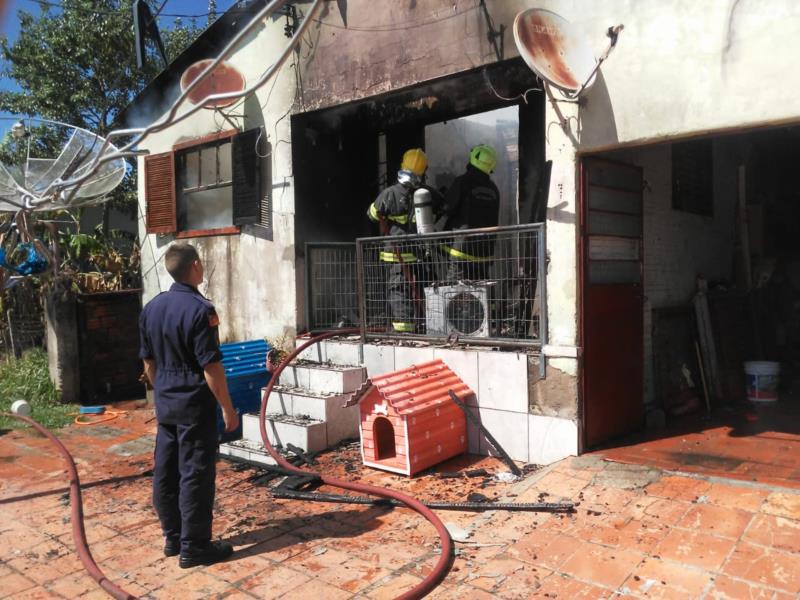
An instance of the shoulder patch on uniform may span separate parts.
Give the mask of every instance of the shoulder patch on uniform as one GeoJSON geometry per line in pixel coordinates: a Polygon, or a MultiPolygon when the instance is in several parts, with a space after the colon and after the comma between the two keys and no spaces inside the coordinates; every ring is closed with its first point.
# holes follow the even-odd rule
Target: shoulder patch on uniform
{"type": "Polygon", "coordinates": [[[213,307],[208,310],[208,321],[210,327],[214,327],[219,326],[220,320],[214,308],[213,307]]]}

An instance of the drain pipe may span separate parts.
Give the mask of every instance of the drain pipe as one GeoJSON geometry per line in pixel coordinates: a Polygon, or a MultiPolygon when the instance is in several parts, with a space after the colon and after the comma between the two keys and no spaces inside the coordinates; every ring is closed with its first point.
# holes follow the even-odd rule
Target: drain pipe
{"type": "Polygon", "coordinates": [[[362,333],[359,328],[335,330],[315,336],[297,348],[282,361],[272,374],[261,403],[259,425],[263,444],[274,460],[284,469],[303,475],[315,474],[326,484],[344,489],[355,491],[398,501],[425,517],[435,528],[441,540],[441,555],[432,571],[415,587],[398,596],[398,600],[416,600],[422,598],[433,590],[446,576],[453,554],[453,544],[448,531],[438,517],[422,503],[413,497],[391,489],[342,480],[304,470],[289,463],[273,448],[268,439],[265,420],[269,397],[275,384],[284,368],[305,349],[328,338],[336,336],[362,333]]]}
{"type": "Polygon", "coordinates": [[[2,413],[3,416],[12,417],[29,424],[50,441],[55,446],[66,462],[70,481],[70,495],[72,534],[78,555],[85,569],[104,591],[117,600],[137,600],[137,597],[124,590],[108,579],[94,560],[89,549],[84,524],[83,510],[79,476],[72,456],[63,444],[48,430],[36,421],[28,417],[10,413],[2,413]]]}

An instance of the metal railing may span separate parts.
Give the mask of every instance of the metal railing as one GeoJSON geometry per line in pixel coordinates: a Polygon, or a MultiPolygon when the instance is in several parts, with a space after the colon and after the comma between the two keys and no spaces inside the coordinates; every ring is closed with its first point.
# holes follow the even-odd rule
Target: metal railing
{"type": "Polygon", "coordinates": [[[356,240],[359,319],[364,339],[389,338],[431,340],[458,340],[476,344],[537,347],[546,342],[545,231],[543,223],[526,225],[508,226],[401,236],[360,238],[356,240]]]}

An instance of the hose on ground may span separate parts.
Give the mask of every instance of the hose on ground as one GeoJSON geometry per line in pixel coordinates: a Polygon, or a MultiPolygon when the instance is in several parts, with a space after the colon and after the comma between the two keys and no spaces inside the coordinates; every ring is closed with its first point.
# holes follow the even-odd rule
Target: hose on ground
{"type": "Polygon", "coordinates": [[[20,415],[9,413],[1,413],[5,416],[12,417],[27,423],[53,443],[66,462],[69,475],[72,534],[78,555],[87,572],[106,593],[119,600],[137,600],[137,597],[124,590],[108,579],[99,567],[92,556],[87,542],[84,521],[82,500],[79,476],[72,456],[60,440],[47,429],[33,419],[20,415]]]}
{"type": "Polygon", "coordinates": [[[326,475],[301,469],[288,462],[273,448],[268,439],[265,420],[268,401],[273,388],[285,367],[305,349],[330,337],[360,333],[358,328],[335,330],[318,335],[305,342],[288,355],[273,372],[262,399],[259,422],[261,437],[265,448],[276,462],[284,469],[302,475],[317,475],[325,484],[344,489],[381,497],[398,501],[423,516],[434,526],[441,540],[441,554],[433,570],[418,584],[398,597],[398,600],[416,600],[422,598],[434,589],[446,575],[453,555],[453,543],[449,533],[439,518],[427,507],[415,498],[391,489],[337,479],[326,475]]]}

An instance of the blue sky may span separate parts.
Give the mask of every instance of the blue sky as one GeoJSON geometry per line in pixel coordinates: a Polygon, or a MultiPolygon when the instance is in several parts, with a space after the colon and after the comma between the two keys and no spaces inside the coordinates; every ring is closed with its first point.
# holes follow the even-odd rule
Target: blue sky
{"type": "MultiPolygon", "coordinates": [[[[11,41],[15,40],[19,33],[19,21],[16,13],[21,10],[35,14],[40,13],[40,4],[34,0],[9,0],[4,17],[0,26],[0,34],[8,37],[11,41]]],[[[207,12],[207,0],[167,0],[161,12],[164,15],[178,14],[183,15],[199,15],[207,12]]],[[[0,112],[0,134],[9,128],[13,121],[8,113],[0,112]]],[[[217,0],[217,12],[221,13],[234,4],[236,0],[217,0]]],[[[175,17],[165,16],[159,16],[158,21],[160,27],[169,28],[175,17]]],[[[14,82],[3,79],[0,83],[0,89],[15,89],[14,82]]],[[[150,5],[155,8],[160,7],[163,0],[151,0],[150,5]]],[[[197,18],[198,26],[204,23],[205,17],[197,18]]],[[[58,4],[61,0],[45,0],[51,4],[58,4]]]]}

